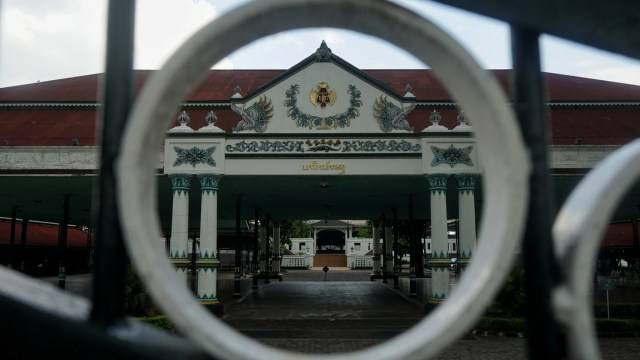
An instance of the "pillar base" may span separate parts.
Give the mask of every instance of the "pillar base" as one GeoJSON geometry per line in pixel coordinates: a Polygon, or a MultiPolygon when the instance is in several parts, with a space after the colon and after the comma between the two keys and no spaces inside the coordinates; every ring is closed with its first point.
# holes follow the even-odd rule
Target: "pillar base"
{"type": "Polygon", "coordinates": [[[253,275],[253,278],[257,284],[257,279],[264,279],[265,281],[270,280],[274,280],[283,281],[283,277],[281,273],[269,273],[268,275],[265,273],[258,273],[253,275]]]}
{"type": "Polygon", "coordinates": [[[200,300],[200,304],[201,304],[208,310],[215,315],[221,318],[224,312],[224,307],[223,303],[219,300],[213,299],[215,300],[200,300]]]}
{"type": "Polygon", "coordinates": [[[382,276],[383,282],[384,284],[385,282],[386,284],[389,279],[393,279],[394,283],[394,286],[397,282],[398,284],[398,275],[392,272],[384,272],[382,276]]]}
{"type": "Polygon", "coordinates": [[[437,306],[443,302],[444,301],[434,300],[430,300],[426,302],[424,306],[424,311],[425,315],[426,315],[433,311],[437,306]]]}

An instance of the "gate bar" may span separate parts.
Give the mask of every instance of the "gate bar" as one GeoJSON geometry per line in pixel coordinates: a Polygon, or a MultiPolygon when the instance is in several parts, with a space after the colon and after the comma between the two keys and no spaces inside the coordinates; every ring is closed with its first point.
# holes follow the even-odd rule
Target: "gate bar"
{"type": "Polygon", "coordinates": [[[536,359],[561,359],[560,331],[551,308],[551,290],[559,279],[558,266],[554,258],[551,230],[552,223],[555,212],[553,202],[553,188],[548,167],[547,142],[547,119],[544,108],[543,81],[541,73],[538,32],[511,25],[513,68],[513,97],[515,109],[525,143],[529,150],[533,170],[530,175],[529,206],[523,245],[523,258],[525,271],[526,311],[526,330],[528,338],[529,358],[536,359]]]}
{"type": "Polygon", "coordinates": [[[133,89],[133,53],[135,10],[135,0],[109,1],[108,12],[106,70],[102,91],[104,102],[101,119],[101,149],[100,168],[97,186],[94,190],[94,199],[98,199],[96,208],[94,208],[96,229],[95,240],[95,269],[93,281],[91,320],[104,325],[108,325],[122,318],[124,314],[126,273],[128,260],[124,246],[118,212],[115,163],[117,158],[124,129],[132,101],[133,89]]]}

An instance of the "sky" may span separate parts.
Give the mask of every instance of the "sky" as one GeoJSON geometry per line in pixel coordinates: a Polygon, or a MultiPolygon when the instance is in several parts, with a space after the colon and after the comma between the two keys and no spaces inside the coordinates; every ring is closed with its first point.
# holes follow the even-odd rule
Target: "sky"
{"type": "MultiPolygon", "coordinates": [[[[103,72],[105,52],[106,14],[107,0],[0,0],[0,87],[103,72]]],[[[422,68],[426,66],[407,53],[384,41],[349,31],[327,28],[291,31],[263,38],[231,54],[213,67],[224,69],[287,69],[310,54],[325,40],[334,53],[361,69],[384,68],[422,68]]],[[[230,10],[247,2],[247,0],[138,0],[136,6],[136,24],[134,66],[138,69],[158,69],[182,42],[201,27],[230,10]]],[[[437,24],[463,44],[483,67],[491,69],[511,68],[508,26],[504,23],[443,5],[421,0],[394,0],[437,24]]],[[[635,60],[549,36],[543,36],[541,42],[543,71],[640,85],[640,62],[635,60]]]]}

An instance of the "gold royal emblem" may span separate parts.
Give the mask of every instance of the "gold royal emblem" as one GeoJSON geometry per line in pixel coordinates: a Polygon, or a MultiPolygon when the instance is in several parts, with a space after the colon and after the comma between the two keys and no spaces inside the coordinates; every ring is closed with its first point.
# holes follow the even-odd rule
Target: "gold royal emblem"
{"type": "Polygon", "coordinates": [[[311,90],[309,95],[311,103],[315,106],[319,104],[321,108],[323,108],[330,104],[330,106],[334,105],[337,96],[335,92],[330,88],[328,83],[322,81],[318,83],[316,88],[311,90]]]}

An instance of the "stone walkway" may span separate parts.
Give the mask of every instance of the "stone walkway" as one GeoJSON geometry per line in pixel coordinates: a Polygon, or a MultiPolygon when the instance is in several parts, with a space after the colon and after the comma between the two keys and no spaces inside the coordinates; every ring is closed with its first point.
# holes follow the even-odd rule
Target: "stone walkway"
{"type": "MultiPolygon", "coordinates": [[[[328,274],[330,281],[324,281],[322,271],[290,271],[284,274],[284,282],[274,282],[249,295],[229,308],[223,320],[245,334],[271,346],[304,353],[329,353],[353,351],[375,345],[401,333],[419,321],[423,315],[421,309],[392,290],[376,282],[368,281],[369,271],[332,271],[328,274]]],[[[513,360],[526,359],[526,339],[514,337],[482,336],[469,336],[457,341],[436,359],[513,360]]],[[[601,338],[600,342],[604,359],[617,360],[637,359],[640,352],[640,342],[635,338],[601,338]]]]}

